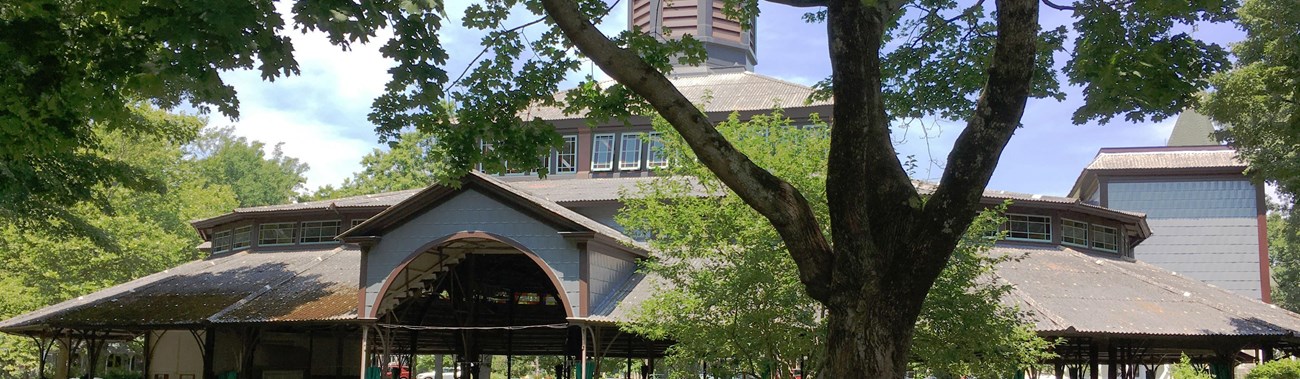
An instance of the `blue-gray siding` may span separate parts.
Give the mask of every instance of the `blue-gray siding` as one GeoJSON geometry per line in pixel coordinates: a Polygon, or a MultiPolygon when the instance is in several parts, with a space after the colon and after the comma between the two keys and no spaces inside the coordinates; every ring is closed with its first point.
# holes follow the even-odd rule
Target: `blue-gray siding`
{"type": "Polygon", "coordinates": [[[588,287],[590,296],[589,300],[593,310],[598,308],[608,297],[612,293],[616,292],[619,288],[636,271],[636,263],[629,257],[621,257],[614,254],[623,255],[618,253],[606,253],[599,247],[589,246],[589,260],[590,266],[588,287]]]}
{"type": "Polygon", "coordinates": [[[1261,298],[1256,200],[1257,189],[1248,180],[1197,180],[1139,181],[1112,180],[1108,187],[1108,207],[1116,209],[1146,212],[1153,235],[1135,249],[1136,258],[1193,278],[1254,298],[1261,298]]]}
{"type": "Polygon", "coordinates": [[[467,231],[479,231],[491,233],[512,239],[533,251],[546,263],[559,279],[574,315],[579,315],[579,258],[576,244],[565,239],[551,226],[494,199],[473,190],[468,190],[457,195],[428,210],[386,233],[381,241],[372,248],[367,256],[367,270],[365,274],[366,306],[364,314],[368,315],[374,304],[384,280],[403,259],[427,243],[451,234],[467,231]]]}

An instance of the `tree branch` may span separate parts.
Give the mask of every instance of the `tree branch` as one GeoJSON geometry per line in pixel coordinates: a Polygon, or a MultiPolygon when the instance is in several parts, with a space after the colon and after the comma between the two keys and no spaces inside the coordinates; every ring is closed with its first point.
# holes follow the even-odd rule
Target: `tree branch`
{"type": "Polygon", "coordinates": [[[1077,9],[1073,6],[1059,5],[1054,3],[1050,0],[1042,0],[1044,4],[1051,8],[1058,10],[1067,10],[1072,11],[1077,9]]]}
{"type": "MultiPolygon", "coordinates": [[[[924,217],[930,227],[914,237],[914,241],[951,241],[951,246],[939,246],[923,250],[938,253],[951,251],[980,207],[980,200],[1004,148],[1014,132],[1019,126],[1030,91],[1034,71],[1038,36],[1038,0],[997,0],[998,34],[989,70],[989,77],[967,126],[957,139],[938,187],[926,205],[924,217]]],[[[946,257],[918,257],[919,261],[934,262],[938,265],[927,269],[937,275],[946,257]]]]}
{"type": "Polygon", "coordinates": [[[799,268],[800,278],[813,298],[820,300],[827,298],[829,291],[828,283],[832,264],[831,249],[808,202],[796,188],[753,163],[747,156],[735,149],[698,108],[693,104],[663,75],[633,52],[620,48],[594,26],[572,2],[564,0],[543,0],[542,5],[547,14],[582,53],[613,78],[642,97],[680,133],[703,164],[716,174],[720,180],[739,195],[746,203],[768,219],[778,231],[799,268]]]}

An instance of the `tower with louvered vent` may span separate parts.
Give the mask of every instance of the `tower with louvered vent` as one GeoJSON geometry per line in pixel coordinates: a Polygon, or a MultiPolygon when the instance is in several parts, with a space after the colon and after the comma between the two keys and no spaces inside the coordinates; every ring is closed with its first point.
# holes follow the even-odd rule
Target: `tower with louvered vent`
{"type": "Polygon", "coordinates": [[[703,42],[708,55],[707,61],[699,66],[676,66],[673,74],[687,75],[742,71],[752,71],[756,61],[755,53],[756,49],[753,27],[746,31],[739,22],[729,18],[723,12],[724,0],[632,0],[629,9],[629,23],[631,27],[661,38],[678,38],[688,34],[703,42]]]}

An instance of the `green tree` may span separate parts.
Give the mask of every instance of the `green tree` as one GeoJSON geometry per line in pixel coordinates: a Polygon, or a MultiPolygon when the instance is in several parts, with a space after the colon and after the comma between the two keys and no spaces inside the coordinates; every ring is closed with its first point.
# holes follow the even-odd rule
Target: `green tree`
{"type": "Polygon", "coordinates": [[[1300,311],[1300,223],[1293,219],[1292,206],[1288,204],[1273,204],[1273,210],[1268,214],[1267,227],[1272,287],[1271,299],[1276,305],[1292,311],[1300,311]]]}
{"type": "Polygon", "coordinates": [[[409,132],[401,135],[398,140],[390,142],[388,150],[375,149],[361,159],[362,170],[347,179],[337,188],[328,185],[318,189],[308,198],[316,200],[403,190],[426,187],[435,182],[447,169],[443,159],[443,154],[436,150],[437,146],[428,134],[417,132],[409,132]]]}
{"type": "Polygon", "coordinates": [[[1300,11],[1293,2],[1273,0],[1247,0],[1238,11],[1240,25],[1247,33],[1246,38],[1232,47],[1236,62],[1232,69],[1214,76],[1211,80],[1215,90],[1209,93],[1200,110],[1225,128],[1217,134],[1220,139],[1236,148],[1239,154],[1249,162],[1251,173],[1257,178],[1275,183],[1290,203],[1296,194],[1300,194],[1300,138],[1300,59],[1300,11]]]}
{"type": "Polygon", "coordinates": [[[275,145],[268,156],[262,142],[235,135],[233,127],[205,129],[194,143],[189,146],[188,153],[192,155],[197,172],[216,183],[225,183],[234,188],[240,207],[281,204],[289,202],[296,197],[306,180],[303,175],[308,169],[308,165],[295,158],[284,155],[281,149],[282,144],[275,145]]]}
{"type": "MultiPolygon", "coordinates": [[[[775,372],[784,377],[803,364],[811,376],[825,361],[821,346],[826,342],[826,308],[806,294],[792,259],[776,230],[706,169],[680,139],[667,138],[664,151],[675,165],[660,172],[667,175],[624,195],[625,206],[617,220],[635,234],[648,236],[658,255],[645,268],[665,280],[657,294],[646,301],[628,328],[638,333],[675,340],[670,361],[693,362],[702,359],[728,363],[713,365],[726,378],[738,371],[756,374],[775,372]],[[723,196],[701,197],[690,195],[701,192],[723,196]]],[[[999,376],[1038,363],[1049,343],[1038,338],[1015,310],[1000,303],[1009,287],[986,282],[994,264],[1011,257],[991,256],[988,251],[994,240],[984,237],[1001,223],[996,211],[983,212],[932,289],[917,325],[912,369],[937,376],[999,376]]],[[[787,178],[817,206],[814,211],[822,221],[830,217],[824,200],[830,128],[795,128],[779,112],[742,121],[734,115],[717,129],[758,164],[774,174],[787,178]]],[[[658,118],[656,128],[666,132],[671,127],[658,118]]]]}
{"type": "MultiPolygon", "coordinates": [[[[107,160],[120,161],[149,173],[150,179],[164,185],[164,190],[137,190],[121,186],[105,185],[94,188],[94,195],[108,206],[83,201],[64,210],[100,232],[101,241],[82,235],[69,235],[57,226],[64,222],[60,219],[46,220],[56,228],[32,228],[31,224],[11,219],[0,220],[0,278],[0,289],[7,295],[0,298],[0,319],[6,319],[25,312],[169,268],[186,261],[201,258],[195,246],[202,241],[189,224],[190,220],[217,215],[238,205],[230,185],[212,182],[195,171],[181,148],[191,140],[175,140],[100,129],[97,138],[101,147],[95,152],[107,160]]],[[[14,336],[0,336],[0,350],[22,352],[17,354],[0,354],[0,366],[18,370],[35,368],[30,339],[14,336]]],[[[193,136],[202,126],[202,120],[192,116],[171,115],[155,109],[141,106],[133,110],[143,117],[189,127],[193,136]]]]}
{"type": "MultiPolygon", "coordinates": [[[[1073,121],[1164,119],[1192,103],[1192,94],[1228,62],[1224,49],[1199,42],[1174,26],[1231,20],[1234,0],[1158,1],[1077,0],[1065,5],[1049,0],[1004,0],[967,2],[927,0],[777,0],[786,4],[821,7],[808,18],[826,23],[830,41],[831,75],[823,87],[835,103],[826,177],[827,221],[818,220],[806,195],[786,180],[766,171],[733,146],[666,77],[672,62],[701,63],[704,52],[694,38],[660,40],[635,30],[608,37],[595,27],[612,9],[602,0],[493,0],[469,6],[459,24],[485,31],[483,58],[453,82],[444,67],[448,56],[439,31],[448,21],[440,0],[325,1],[297,0],[293,5],[295,28],[324,31],[336,45],[370,41],[382,27],[394,32],[380,52],[396,61],[385,93],[375,100],[370,118],[386,141],[409,129],[429,133],[446,154],[449,177],[482,163],[491,171],[508,162],[528,164],[561,142],[554,129],[538,118],[522,119],[523,110],[538,103],[563,106],[595,123],[654,112],[665,118],[707,168],[777,230],[794,261],[806,293],[827,308],[827,374],[832,377],[903,377],[924,299],[982,206],[978,202],[1002,151],[1018,127],[1029,97],[1060,97],[1057,72],[1084,89],[1085,98],[1073,121]],[[920,115],[965,122],[934,193],[926,199],[914,189],[892,146],[889,132],[892,121],[920,115]],[[602,86],[590,77],[564,97],[553,96],[567,75],[582,68],[584,56],[620,84],[602,86]],[[1076,18],[1070,27],[1044,31],[1038,24],[1041,3],[1076,18]],[[1063,65],[1053,60],[1071,29],[1076,35],[1063,65]],[[531,13],[530,20],[516,21],[510,16],[531,13]],[[523,29],[531,25],[542,30],[526,36],[523,29]],[[457,109],[449,113],[443,99],[450,99],[457,109]],[[484,152],[480,140],[497,147],[484,152]]],[[[13,74],[0,79],[4,98],[3,131],[30,142],[11,145],[6,163],[23,161],[35,148],[67,153],[95,142],[86,125],[120,118],[122,99],[144,98],[170,107],[186,99],[200,107],[213,106],[229,116],[236,112],[235,92],[215,75],[219,70],[258,65],[266,79],[298,71],[282,19],[269,1],[180,3],[30,0],[0,4],[0,59],[13,74]]],[[[742,21],[757,13],[756,0],[727,0],[727,11],[742,21]]],[[[105,182],[93,173],[68,173],[79,181],[63,187],[82,188],[105,182]]]]}

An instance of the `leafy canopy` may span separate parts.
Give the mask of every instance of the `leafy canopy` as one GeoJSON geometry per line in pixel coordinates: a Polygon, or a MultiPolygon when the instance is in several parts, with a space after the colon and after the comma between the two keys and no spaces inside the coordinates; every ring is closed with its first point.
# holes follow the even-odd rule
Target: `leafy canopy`
{"type": "MultiPolygon", "coordinates": [[[[663,281],[626,328],[644,335],[675,340],[669,363],[712,360],[729,364],[712,365],[725,377],[737,372],[758,373],[775,371],[786,374],[803,365],[811,374],[824,358],[826,308],[805,293],[793,260],[775,229],[702,166],[662,119],[656,119],[655,128],[665,136],[662,152],[670,157],[671,167],[658,171],[660,178],[622,196],[626,205],[616,220],[635,235],[645,236],[657,254],[643,268],[663,281]],[[719,194],[702,198],[698,193],[719,194]]],[[[941,376],[997,376],[1035,364],[1045,357],[1049,343],[1037,337],[1016,309],[1006,307],[1001,301],[1011,288],[990,281],[994,265],[1013,257],[998,256],[988,251],[1001,219],[996,209],[983,213],[964,239],[928,296],[913,345],[914,369],[941,376]]],[[[824,198],[829,135],[827,125],[798,128],[779,112],[742,121],[734,114],[717,128],[760,166],[790,181],[807,196],[821,219],[830,217],[824,198]]]]}

